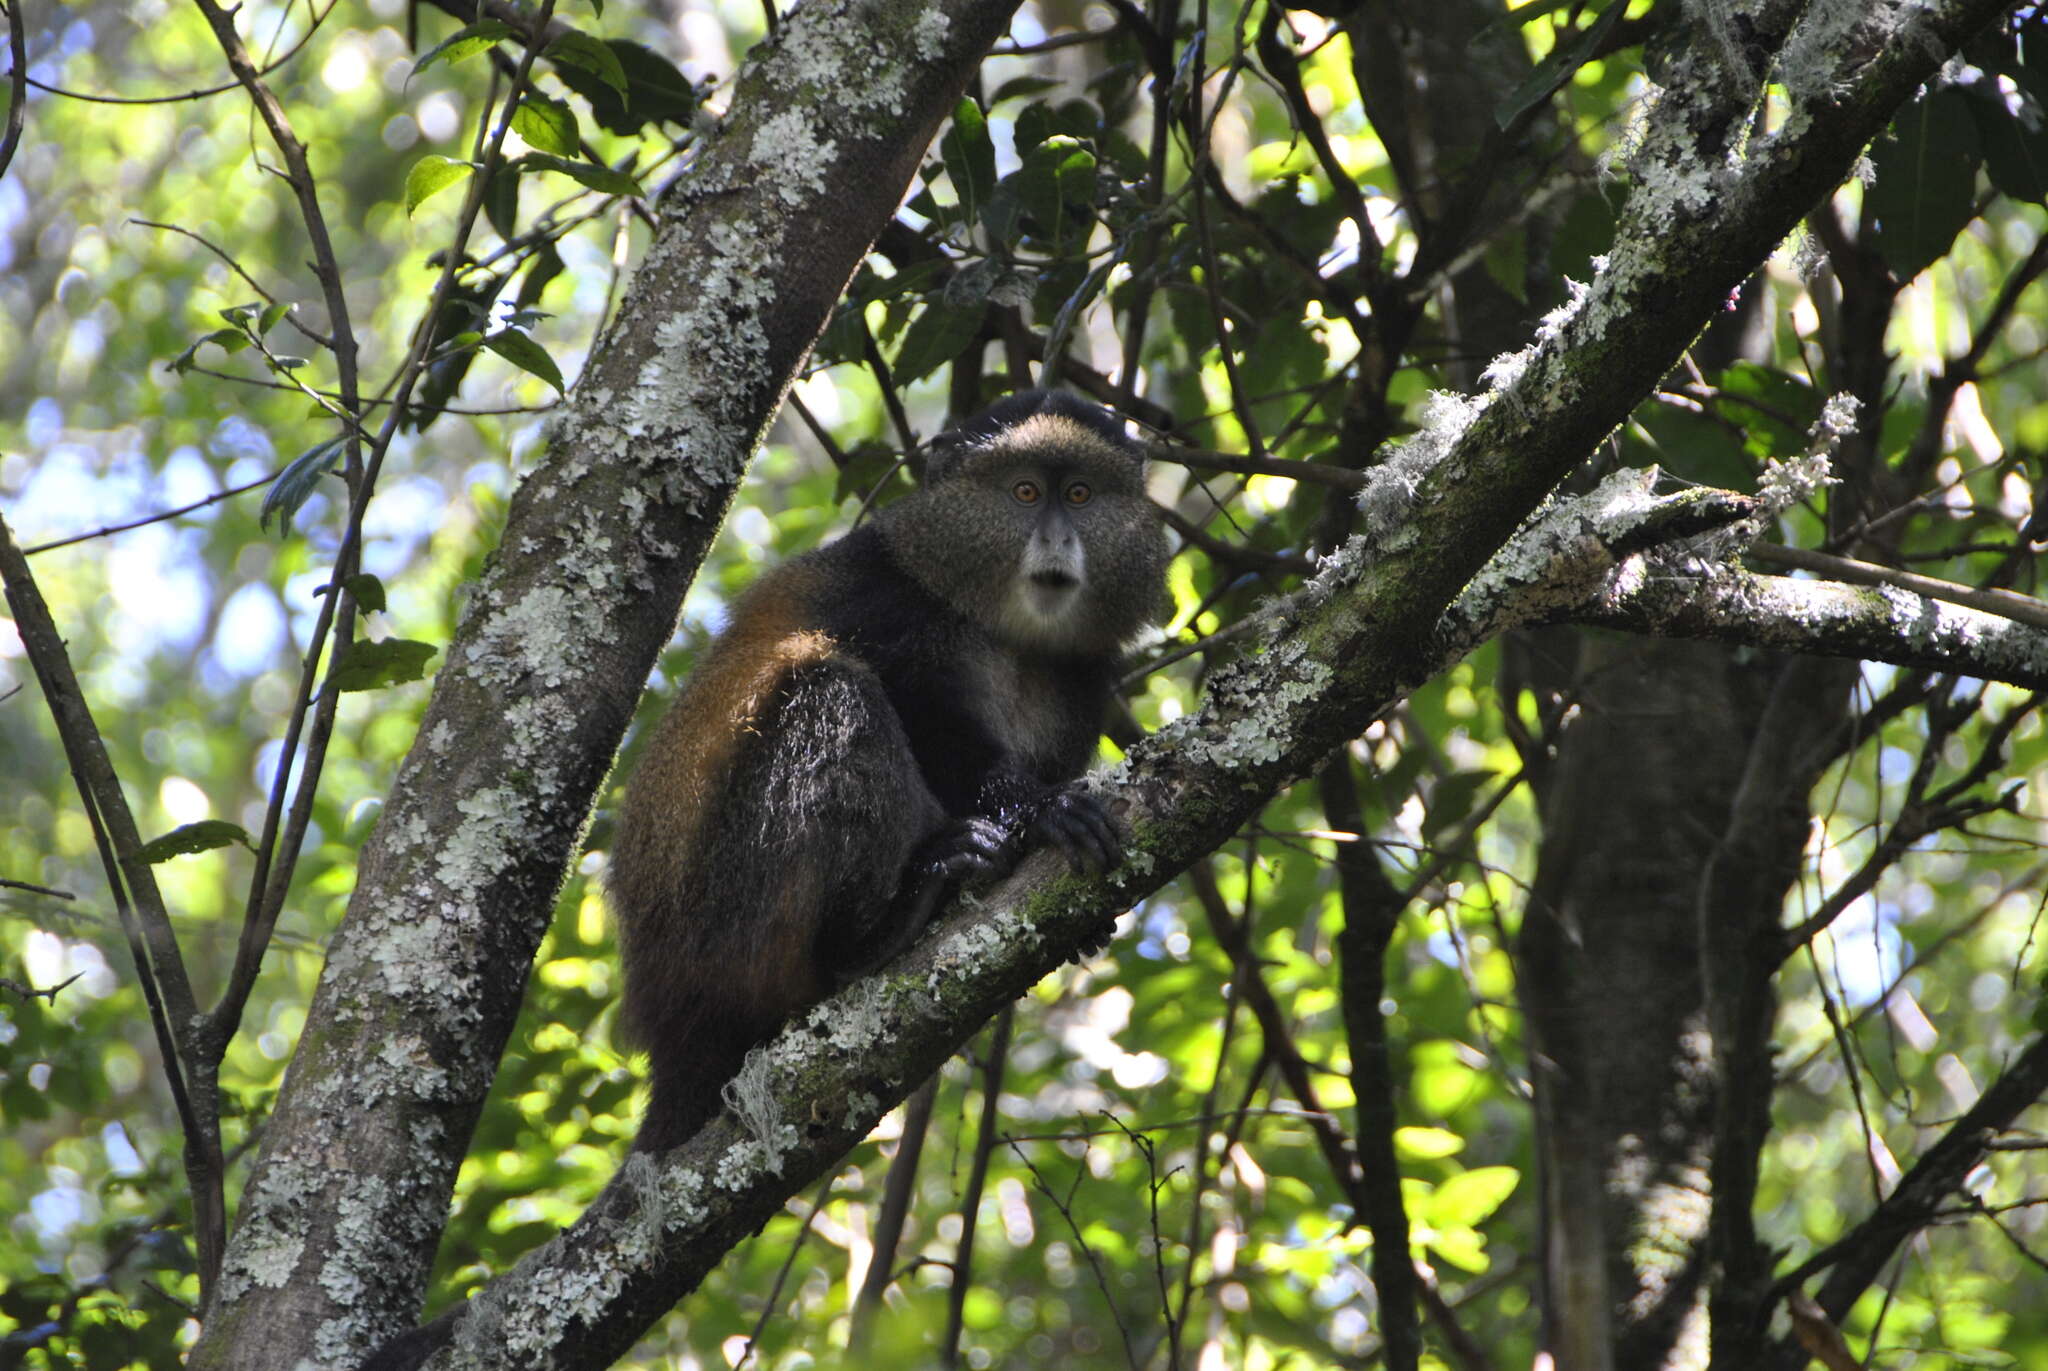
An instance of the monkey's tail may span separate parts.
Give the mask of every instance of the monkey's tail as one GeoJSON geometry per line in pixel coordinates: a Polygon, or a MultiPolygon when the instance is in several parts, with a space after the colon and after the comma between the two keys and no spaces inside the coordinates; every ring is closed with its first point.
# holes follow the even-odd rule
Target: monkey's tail
{"type": "Polygon", "coordinates": [[[723,1110],[722,1087],[737,1072],[747,1052],[773,1030],[775,1022],[763,1025],[736,1016],[698,1015],[688,1032],[669,1038],[666,1051],[649,1052],[649,1098],[633,1151],[662,1151],[686,1141],[723,1110]]]}

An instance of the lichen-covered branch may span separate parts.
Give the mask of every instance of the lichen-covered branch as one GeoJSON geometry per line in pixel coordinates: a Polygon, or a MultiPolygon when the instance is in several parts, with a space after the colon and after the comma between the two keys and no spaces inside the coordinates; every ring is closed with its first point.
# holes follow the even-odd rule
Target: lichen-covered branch
{"type": "Polygon", "coordinates": [[[357,882],[230,1238],[217,1306],[191,1359],[197,1367],[346,1366],[415,1314],[458,1164],[517,1010],[530,962],[636,698],[753,448],[873,235],[888,218],[936,129],[982,54],[1006,26],[1015,0],[874,0],[803,5],[758,49],[739,79],[730,115],[668,198],[645,261],[552,435],[548,454],[515,495],[502,541],[449,648],[418,736],[361,859],[357,882]]]}
{"type": "Polygon", "coordinates": [[[1857,658],[1992,679],[2036,689],[2048,688],[2048,630],[1893,587],[1871,587],[1761,575],[1726,565],[1688,566],[1647,561],[1604,596],[1558,615],[1561,620],[1666,636],[1717,640],[1785,652],[1857,658]]]}

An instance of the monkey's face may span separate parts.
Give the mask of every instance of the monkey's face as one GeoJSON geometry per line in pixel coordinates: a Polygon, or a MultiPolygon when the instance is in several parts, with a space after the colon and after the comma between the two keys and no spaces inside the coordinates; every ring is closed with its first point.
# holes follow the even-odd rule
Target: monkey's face
{"type": "Polygon", "coordinates": [[[1080,511],[1093,501],[1094,492],[1083,474],[1023,467],[1009,474],[1008,498],[1014,503],[1024,538],[1009,585],[1005,617],[1017,638],[1060,640],[1070,635],[1065,626],[1079,613],[1088,577],[1086,545],[1077,522],[1080,511]]]}
{"type": "Polygon", "coordinates": [[[890,540],[906,570],[998,639],[1024,651],[1060,655],[1112,655],[1150,619],[1156,605],[1166,556],[1165,533],[1143,490],[1144,462],[1132,451],[1061,415],[1035,415],[987,439],[948,451],[931,466],[928,489],[891,510],[890,540]]]}

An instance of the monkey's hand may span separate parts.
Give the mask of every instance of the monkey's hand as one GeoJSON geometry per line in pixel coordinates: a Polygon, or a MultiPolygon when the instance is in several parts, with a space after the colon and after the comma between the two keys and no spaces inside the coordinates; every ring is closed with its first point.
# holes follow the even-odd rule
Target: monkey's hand
{"type": "Polygon", "coordinates": [[[920,935],[947,895],[969,880],[998,878],[1013,869],[1022,851],[1014,831],[996,820],[977,816],[950,822],[920,843],[906,863],[897,895],[879,916],[860,927],[820,933],[820,956],[838,985],[846,984],[893,960],[920,935]]]}
{"type": "Polygon", "coordinates": [[[1030,814],[1027,831],[1032,838],[1055,847],[1065,856],[1072,871],[1099,874],[1116,865],[1121,858],[1121,836],[1103,804],[1077,781],[1051,790],[1030,814]]]}
{"type": "Polygon", "coordinates": [[[1004,876],[1015,866],[1021,852],[1013,832],[997,820],[976,816],[953,821],[930,836],[914,851],[906,869],[904,883],[906,891],[921,883],[943,883],[1004,876]]]}

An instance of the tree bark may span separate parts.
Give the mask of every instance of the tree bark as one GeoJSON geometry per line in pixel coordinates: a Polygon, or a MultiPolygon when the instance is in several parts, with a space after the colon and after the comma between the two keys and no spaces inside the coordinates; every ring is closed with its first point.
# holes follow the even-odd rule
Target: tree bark
{"type": "Polygon", "coordinates": [[[1016,0],[881,0],[855,8],[803,6],[746,65],[727,119],[661,206],[660,229],[538,466],[515,494],[502,540],[449,650],[418,736],[362,857],[356,886],[240,1207],[215,1308],[191,1360],[199,1368],[348,1364],[416,1315],[457,1169],[519,1005],[525,978],[597,792],[686,588],[788,384],[980,57],[1004,29],[1016,0]]]}

